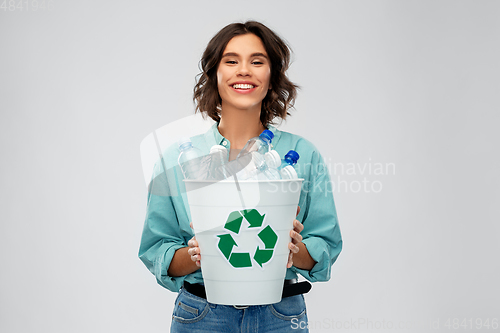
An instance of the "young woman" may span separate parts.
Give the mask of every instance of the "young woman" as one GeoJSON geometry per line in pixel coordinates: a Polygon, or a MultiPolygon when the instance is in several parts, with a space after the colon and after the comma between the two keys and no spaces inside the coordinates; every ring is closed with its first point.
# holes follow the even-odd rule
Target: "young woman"
{"type": "Polygon", "coordinates": [[[201,59],[202,71],[194,91],[194,99],[197,103],[197,111],[204,112],[217,122],[207,133],[191,138],[194,145],[208,155],[211,146],[221,144],[229,150],[229,160],[233,160],[249,139],[258,135],[266,128],[274,133],[273,148],[283,157],[291,148],[299,153],[300,158],[296,168],[299,178],[304,178],[294,229],[290,233],[292,241],[289,245],[290,253],[285,284],[285,297],[277,304],[254,306],[230,306],[208,303],[205,298],[202,275],[199,268],[202,255],[189,224],[189,216],[182,176],[177,165],[178,148],[173,146],[167,150],[155,170],[148,197],[148,209],[139,252],[139,257],[156,277],[159,284],[179,294],[176,300],[171,327],[171,332],[272,332],[307,331],[307,318],[304,298],[296,284],[297,272],[312,282],[329,280],[331,267],[341,251],[342,244],[328,171],[319,152],[310,142],[296,135],[281,131],[270,125],[274,118],[286,118],[296,96],[296,87],[286,76],[290,58],[289,48],[275,33],[261,23],[251,22],[230,24],[217,33],[209,43],[201,59]]]}

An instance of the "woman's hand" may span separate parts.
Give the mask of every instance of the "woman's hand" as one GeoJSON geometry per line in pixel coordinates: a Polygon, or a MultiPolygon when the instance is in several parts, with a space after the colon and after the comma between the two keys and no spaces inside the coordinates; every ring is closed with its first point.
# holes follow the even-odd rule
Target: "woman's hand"
{"type": "MultiPolygon", "coordinates": [[[[291,242],[289,243],[288,247],[290,251],[289,257],[288,259],[287,268],[291,268],[293,264],[293,255],[298,253],[299,252],[299,248],[297,244],[301,243],[302,239],[302,237],[300,233],[304,228],[302,224],[297,220],[293,220],[293,225],[294,229],[290,231],[291,242]]],[[[298,205],[296,215],[298,215],[300,211],[300,207],[298,205]]]]}
{"type": "MultiPolygon", "coordinates": [[[[201,267],[201,264],[200,259],[201,261],[200,248],[198,247],[198,243],[195,236],[193,236],[188,242],[188,248],[189,246],[188,253],[192,261],[196,262],[196,266],[201,267]]],[[[192,222],[191,222],[189,227],[193,228],[192,222]]]]}

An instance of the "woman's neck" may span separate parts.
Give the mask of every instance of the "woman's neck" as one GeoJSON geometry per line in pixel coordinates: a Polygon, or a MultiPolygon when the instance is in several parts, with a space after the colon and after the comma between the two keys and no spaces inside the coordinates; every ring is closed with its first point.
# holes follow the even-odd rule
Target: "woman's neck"
{"type": "Polygon", "coordinates": [[[218,127],[219,133],[231,142],[231,150],[241,150],[250,138],[260,135],[265,128],[260,121],[260,107],[256,110],[252,111],[248,110],[234,110],[222,109],[221,114],[221,119],[218,127]]]}

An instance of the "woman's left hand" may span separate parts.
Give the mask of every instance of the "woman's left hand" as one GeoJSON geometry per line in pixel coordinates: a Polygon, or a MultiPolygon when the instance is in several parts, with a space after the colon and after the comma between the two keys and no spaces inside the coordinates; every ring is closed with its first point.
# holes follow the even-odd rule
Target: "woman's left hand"
{"type": "MultiPolygon", "coordinates": [[[[287,265],[287,268],[291,268],[293,264],[293,254],[295,254],[299,252],[299,247],[296,245],[302,241],[302,237],[300,233],[304,228],[302,224],[298,220],[294,220],[293,225],[294,229],[290,231],[291,242],[288,245],[290,252],[287,265]]],[[[300,207],[298,205],[297,210],[297,215],[298,215],[300,211],[300,207]]]]}

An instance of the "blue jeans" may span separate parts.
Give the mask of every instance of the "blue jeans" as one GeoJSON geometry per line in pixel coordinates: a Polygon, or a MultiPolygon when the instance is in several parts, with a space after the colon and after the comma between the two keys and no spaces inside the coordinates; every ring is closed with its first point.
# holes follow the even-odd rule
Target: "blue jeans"
{"type": "Polygon", "coordinates": [[[283,298],[281,302],[275,304],[265,305],[258,305],[239,308],[231,306],[208,303],[205,299],[199,297],[191,294],[182,287],[176,300],[172,318],[171,332],[178,333],[187,332],[191,333],[202,332],[218,333],[227,332],[233,333],[238,332],[308,332],[306,309],[303,295],[299,295],[283,298]]]}

